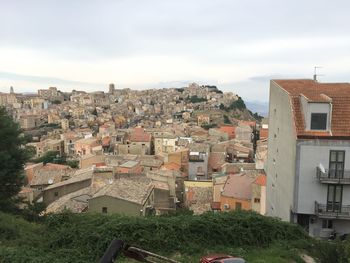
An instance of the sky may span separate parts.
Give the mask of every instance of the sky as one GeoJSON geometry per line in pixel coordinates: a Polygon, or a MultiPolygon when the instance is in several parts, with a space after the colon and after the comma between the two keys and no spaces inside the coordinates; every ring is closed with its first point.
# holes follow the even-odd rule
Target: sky
{"type": "Polygon", "coordinates": [[[314,66],[322,66],[318,70],[319,80],[323,82],[350,82],[350,24],[349,19],[350,1],[298,0],[291,1],[271,0],[81,0],[36,1],[0,0],[0,92],[8,92],[11,85],[18,92],[34,92],[38,89],[54,86],[63,91],[69,91],[73,89],[90,91],[99,90],[108,91],[108,83],[115,83],[117,88],[131,88],[135,89],[152,88],[181,87],[193,82],[214,85],[225,91],[231,91],[250,101],[268,102],[269,82],[270,78],[311,78],[314,73],[314,66]]]}

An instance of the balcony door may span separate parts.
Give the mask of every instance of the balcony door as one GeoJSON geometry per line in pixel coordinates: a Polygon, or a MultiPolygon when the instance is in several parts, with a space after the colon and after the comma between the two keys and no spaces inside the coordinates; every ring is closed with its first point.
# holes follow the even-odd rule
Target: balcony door
{"type": "Polygon", "coordinates": [[[345,151],[330,151],[329,173],[329,177],[332,178],[343,178],[344,174],[344,167],[345,155],[345,151]]]}
{"type": "Polygon", "coordinates": [[[341,185],[328,185],[327,202],[327,212],[341,212],[342,200],[342,196],[343,186],[341,185]]]}

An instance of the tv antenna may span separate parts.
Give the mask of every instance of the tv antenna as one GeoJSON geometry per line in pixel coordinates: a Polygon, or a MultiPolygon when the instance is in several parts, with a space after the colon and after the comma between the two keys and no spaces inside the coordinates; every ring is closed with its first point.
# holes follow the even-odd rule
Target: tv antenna
{"type": "Polygon", "coordinates": [[[320,76],[325,76],[322,74],[317,74],[317,69],[324,68],[321,66],[316,66],[314,67],[314,71],[313,80],[316,81],[317,81],[317,77],[320,76]]]}

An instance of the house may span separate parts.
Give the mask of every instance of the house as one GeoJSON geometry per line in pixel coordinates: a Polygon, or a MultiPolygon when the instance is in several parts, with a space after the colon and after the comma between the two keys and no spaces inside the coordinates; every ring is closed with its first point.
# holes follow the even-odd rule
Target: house
{"type": "Polygon", "coordinates": [[[209,145],[208,145],[204,143],[193,143],[189,145],[189,162],[188,167],[189,165],[188,176],[189,180],[207,180],[208,178],[208,169],[209,149],[209,145]]]}
{"type": "Polygon", "coordinates": [[[235,138],[236,136],[236,127],[232,126],[222,126],[218,129],[222,132],[227,134],[228,135],[228,139],[230,139],[230,140],[235,138]]]}
{"type": "Polygon", "coordinates": [[[238,210],[251,210],[252,206],[251,204],[252,192],[252,184],[255,180],[255,177],[251,176],[246,173],[241,173],[239,174],[232,174],[228,175],[225,183],[222,190],[221,195],[220,201],[221,205],[221,211],[238,210]]]}
{"type": "Polygon", "coordinates": [[[20,125],[22,129],[27,130],[33,129],[33,128],[37,127],[40,123],[40,117],[37,115],[22,115],[19,120],[20,125]]]}
{"type": "Polygon", "coordinates": [[[76,155],[81,156],[92,154],[100,149],[99,148],[99,147],[102,149],[100,142],[96,138],[90,137],[92,138],[86,138],[75,141],[74,148],[76,155]]]}
{"type": "Polygon", "coordinates": [[[85,169],[79,170],[74,173],[70,179],[56,183],[53,184],[47,187],[43,190],[43,202],[47,205],[48,205],[61,197],[71,193],[82,189],[87,187],[91,185],[93,174],[93,169],[89,168],[90,169],[85,169]]]}
{"type": "Polygon", "coordinates": [[[194,212],[194,214],[201,214],[212,210],[211,206],[213,198],[213,182],[211,181],[184,181],[185,191],[185,206],[194,212]]]}
{"type": "Polygon", "coordinates": [[[48,163],[44,166],[41,162],[39,166],[33,166],[29,168],[26,169],[27,174],[31,174],[31,170],[33,171],[33,175],[29,183],[30,187],[38,190],[42,190],[48,186],[65,180],[69,179],[72,174],[73,174],[74,170],[68,166],[64,165],[48,163]]]}
{"type": "Polygon", "coordinates": [[[135,177],[122,177],[115,180],[110,184],[102,188],[88,200],[89,206],[88,211],[92,213],[115,213],[133,216],[144,216],[153,213],[154,207],[154,186],[151,179],[144,177],[135,177]]]}
{"type": "Polygon", "coordinates": [[[201,114],[197,116],[197,122],[198,126],[209,125],[210,123],[210,116],[206,114],[201,114]]]}
{"type": "Polygon", "coordinates": [[[174,163],[180,165],[181,168],[180,169],[186,177],[187,175],[188,177],[188,172],[189,154],[189,149],[187,148],[181,148],[183,147],[179,148],[174,152],[168,154],[165,159],[166,159],[166,162],[170,163],[174,163]]]}
{"type": "Polygon", "coordinates": [[[297,223],[309,231],[309,235],[327,238],[332,231],[339,233],[350,233],[350,141],[350,83],[321,83],[314,80],[271,80],[270,87],[269,122],[267,174],[267,215],[281,218],[285,221],[297,223]]]}
{"type": "Polygon", "coordinates": [[[116,173],[120,173],[124,174],[127,173],[134,174],[138,174],[142,173],[142,168],[140,164],[140,161],[130,160],[128,160],[121,164],[116,167],[116,173]]]}
{"type": "Polygon", "coordinates": [[[158,170],[160,169],[163,163],[163,160],[158,158],[156,157],[158,156],[144,155],[146,156],[141,156],[141,160],[140,164],[144,172],[158,170]]]}
{"type": "Polygon", "coordinates": [[[220,204],[219,209],[221,210],[220,206],[221,206],[220,200],[221,198],[221,194],[223,190],[223,188],[227,179],[227,177],[228,175],[220,173],[216,174],[214,174],[212,179],[213,183],[213,201],[214,203],[218,203],[220,204]]]}
{"type": "Polygon", "coordinates": [[[148,133],[146,133],[144,129],[140,127],[137,127],[131,132],[129,142],[126,143],[136,146],[139,146],[142,151],[139,152],[141,153],[136,153],[141,155],[144,151],[145,154],[151,154],[152,150],[152,136],[148,133]]]}
{"type": "Polygon", "coordinates": [[[226,157],[226,153],[224,152],[211,152],[209,157],[208,166],[208,170],[209,174],[215,173],[216,172],[220,172],[221,170],[222,165],[225,163],[226,157]]]}
{"type": "Polygon", "coordinates": [[[266,211],[266,177],[265,173],[262,173],[262,174],[258,176],[252,184],[252,189],[251,206],[252,210],[257,212],[263,215],[265,215],[266,211]]]}
{"type": "Polygon", "coordinates": [[[170,133],[161,133],[159,134],[155,134],[154,137],[154,143],[155,155],[158,155],[162,156],[169,153],[175,152],[176,148],[177,137],[174,135],[170,133]]]}
{"type": "Polygon", "coordinates": [[[239,122],[239,123],[235,130],[235,138],[242,141],[251,141],[251,135],[253,131],[253,126],[252,128],[253,123],[255,126],[255,122],[239,122]]]}
{"type": "MultiPolygon", "coordinates": [[[[147,172],[146,176],[151,179],[152,179],[153,183],[156,182],[162,182],[167,184],[169,192],[168,195],[169,208],[173,208],[177,206],[178,204],[182,204],[184,200],[184,179],[182,175],[179,171],[167,170],[159,170],[157,171],[147,172]]],[[[156,188],[156,193],[155,191],[156,197],[158,192],[156,188]]],[[[162,200],[164,199],[158,198],[158,200],[162,200]]]]}

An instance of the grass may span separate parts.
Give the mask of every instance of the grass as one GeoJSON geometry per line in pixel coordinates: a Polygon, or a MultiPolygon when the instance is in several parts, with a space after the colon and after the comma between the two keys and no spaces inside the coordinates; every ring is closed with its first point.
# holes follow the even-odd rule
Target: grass
{"type": "MultiPolygon", "coordinates": [[[[48,216],[40,223],[33,223],[12,215],[0,213],[0,262],[97,262],[114,237],[122,239],[131,245],[163,255],[172,257],[181,262],[198,262],[201,256],[213,253],[223,253],[242,257],[251,262],[282,262],[302,262],[299,257],[301,251],[311,251],[315,242],[304,233],[302,229],[297,226],[249,212],[231,212],[233,213],[207,214],[196,216],[187,215],[158,217],[130,217],[114,215],[80,214],[74,214],[66,213],[48,216]]],[[[117,262],[133,262],[127,258],[117,262]]]]}

